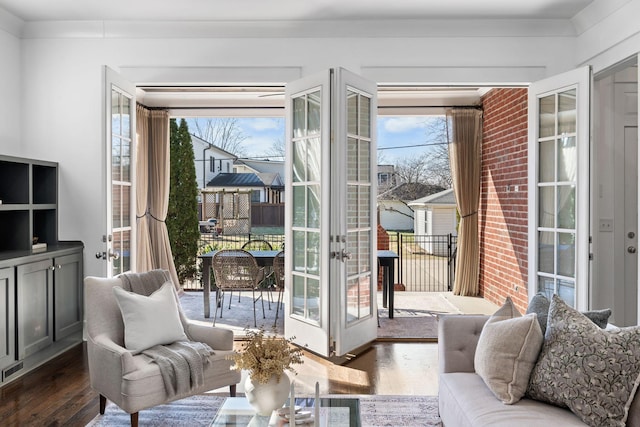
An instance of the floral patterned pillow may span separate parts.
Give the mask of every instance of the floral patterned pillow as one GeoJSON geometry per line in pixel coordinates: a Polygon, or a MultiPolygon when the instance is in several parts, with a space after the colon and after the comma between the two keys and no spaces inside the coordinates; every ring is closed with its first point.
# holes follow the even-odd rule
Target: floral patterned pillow
{"type": "Polygon", "coordinates": [[[550,305],[547,331],[541,352],[531,374],[527,394],[531,398],[547,402],[558,406],[567,407],[587,424],[594,427],[609,426],[625,426],[629,408],[640,380],[640,327],[621,328],[612,332],[603,330],[576,310],[570,307],[558,296],[554,295],[550,305]]]}

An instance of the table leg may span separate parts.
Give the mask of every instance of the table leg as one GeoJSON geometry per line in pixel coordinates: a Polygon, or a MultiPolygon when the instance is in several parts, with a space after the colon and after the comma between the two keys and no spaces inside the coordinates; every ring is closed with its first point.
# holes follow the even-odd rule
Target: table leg
{"type": "Polygon", "coordinates": [[[202,274],[203,286],[204,310],[204,318],[210,318],[210,278],[211,258],[207,258],[203,257],[202,262],[202,266],[203,270],[202,274]]]}
{"type": "Polygon", "coordinates": [[[382,302],[383,308],[387,308],[388,304],[387,302],[388,298],[388,269],[387,265],[382,263],[379,264],[382,269],[383,281],[382,279],[383,293],[383,300],[382,302]]]}
{"type": "Polygon", "coordinates": [[[393,259],[391,259],[388,268],[387,276],[388,288],[389,298],[388,296],[389,308],[388,306],[389,312],[389,318],[392,319],[394,318],[394,278],[394,265],[395,263],[393,259]]]}

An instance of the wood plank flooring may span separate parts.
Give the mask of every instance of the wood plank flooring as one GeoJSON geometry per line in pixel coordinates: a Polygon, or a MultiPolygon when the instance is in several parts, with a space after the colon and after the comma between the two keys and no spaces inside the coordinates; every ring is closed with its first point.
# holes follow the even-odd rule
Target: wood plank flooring
{"type": "MultiPolygon", "coordinates": [[[[313,395],[315,383],[319,381],[321,393],[433,395],[437,395],[437,344],[431,343],[376,343],[376,344],[353,360],[343,365],[335,365],[313,355],[306,355],[304,364],[296,366],[299,375],[292,376],[297,391],[313,395]]],[[[76,346],[48,363],[0,388],[0,427],[24,426],[84,426],[99,413],[98,395],[90,387],[85,343],[76,346]]],[[[242,382],[238,387],[238,392],[243,393],[242,382]]]]}

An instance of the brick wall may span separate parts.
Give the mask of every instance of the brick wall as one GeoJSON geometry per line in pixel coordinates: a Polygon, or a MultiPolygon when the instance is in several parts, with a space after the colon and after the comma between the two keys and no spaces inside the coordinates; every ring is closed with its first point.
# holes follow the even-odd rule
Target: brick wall
{"type": "Polygon", "coordinates": [[[486,299],[501,306],[506,296],[511,296],[519,311],[524,312],[528,303],[527,288],[527,241],[528,214],[527,197],[527,89],[517,88],[492,90],[483,97],[483,132],[481,194],[479,216],[480,250],[480,294],[486,299]]]}

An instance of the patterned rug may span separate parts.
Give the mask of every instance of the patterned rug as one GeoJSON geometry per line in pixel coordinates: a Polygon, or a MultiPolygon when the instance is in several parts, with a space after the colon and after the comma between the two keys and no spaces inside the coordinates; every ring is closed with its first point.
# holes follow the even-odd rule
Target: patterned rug
{"type": "MultiPolygon", "coordinates": [[[[401,427],[442,427],[438,413],[438,401],[436,396],[397,396],[365,395],[350,395],[360,399],[361,422],[363,427],[384,427],[388,426],[401,427]]],[[[218,410],[223,404],[225,397],[206,395],[198,395],[155,407],[139,412],[139,425],[144,427],[203,426],[209,426],[218,410]]],[[[124,426],[130,425],[130,416],[109,401],[104,415],[99,415],[87,425],[91,427],[124,426]]]]}

